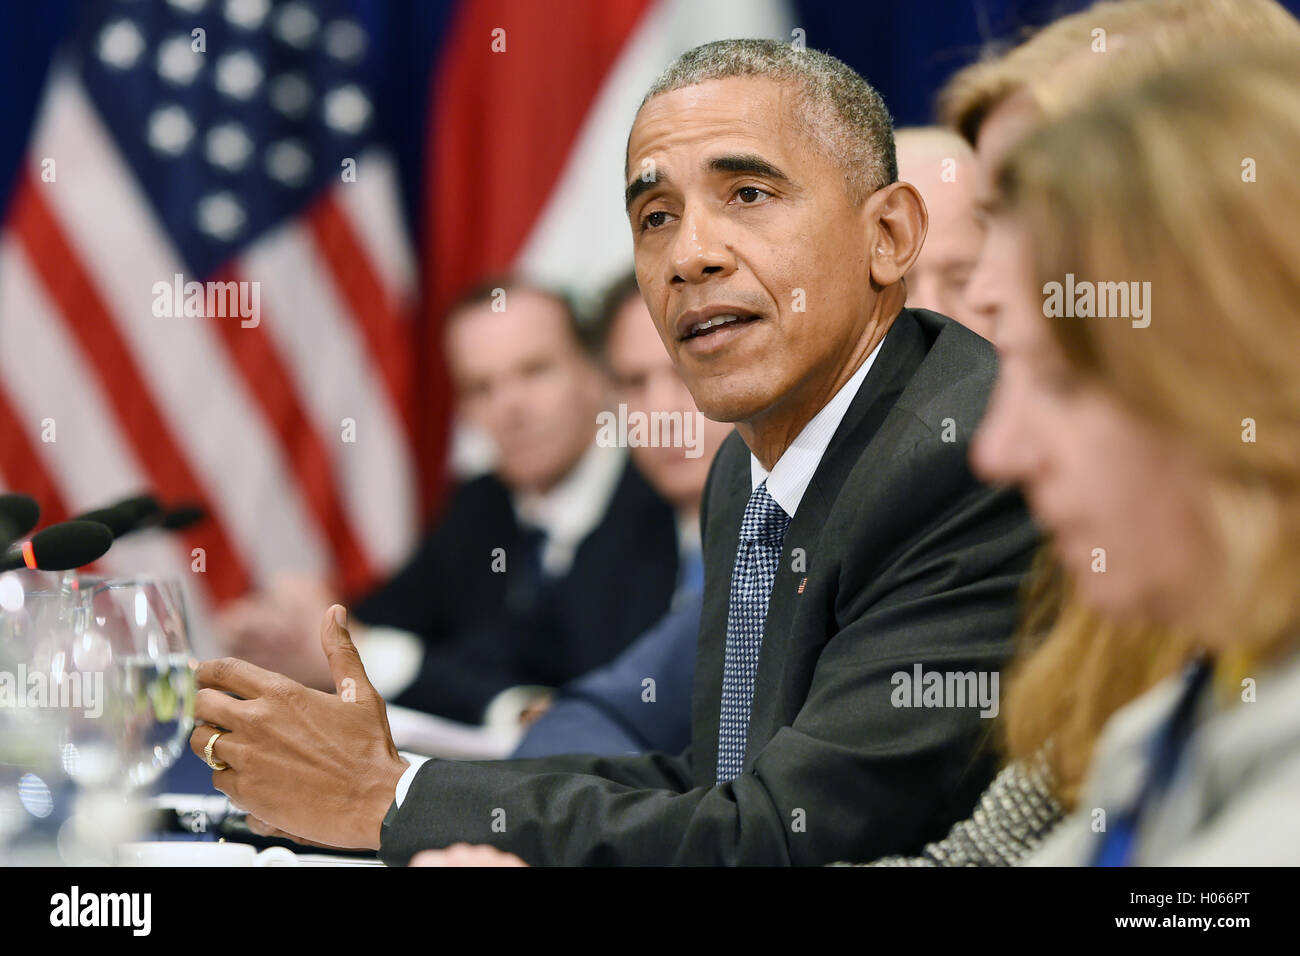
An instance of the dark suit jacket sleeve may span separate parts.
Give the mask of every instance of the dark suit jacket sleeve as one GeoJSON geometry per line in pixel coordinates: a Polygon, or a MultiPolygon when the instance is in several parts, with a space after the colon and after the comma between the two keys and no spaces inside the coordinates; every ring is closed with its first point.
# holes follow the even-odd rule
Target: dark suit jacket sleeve
{"type": "MultiPolygon", "coordinates": [[[[983,488],[950,466],[936,475],[923,455],[913,455],[901,466],[911,473],[886,480],[897,496],[865,511],[861,520],[898,522],[911,530],[891,539],[905,544],[894,554],[871,553],[841,567],[835,593],[806,595],[810,600],[843,601],[834,611],[838,628],[821,651],[804,708],[757,754],[752,769],[730,784],[692,787],[688,764],[653,754],[622,758],[571,756],[511,762],[429,762],[418,772],[402,807],[385,824],[381,857],[391,864],[403,863],[417,850],[463,841],[490,843],[536,864],[812,864],[912,850],[969,810],[989,776],[970,767],[969,745],[988,725],[967,711],[893,709],[891,674],[920,662],[928,668],[995,670],[1006,657],[1008,636],[1014,625],[1015,590],[1035,539],[1017,496],[983,488]],[[920,774],[948,781],[971,775],[969,802],[943,816],[936,807],[900,807],[907,780],[914,794],[920,774]],[[880,827],[880,818],[900,811],[900,824],[880,827]],[[874,720],[883,731],[865,740],[862,729],[874,720]],[[867,839],[868,826],[889,836],[867,839]]],[[[844,534],[891,541],[877,529],[845,527],[844,534]]],[[[959,784],[954,800],[968,797],[959,784]]]]}

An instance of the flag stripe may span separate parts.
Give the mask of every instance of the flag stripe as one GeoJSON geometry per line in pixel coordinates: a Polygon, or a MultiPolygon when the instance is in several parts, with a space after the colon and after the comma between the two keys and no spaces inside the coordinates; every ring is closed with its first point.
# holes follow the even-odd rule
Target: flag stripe
{"type": "Polygon", "coordinates": [[[413,539],[415,491],[411,452],[403,429],[392,408],[378,369],[370,359],[353,314],[334,293],[334,283],[325,277],[328,270],[306,228],[281,228],[253,245],[235,265],[242,277],[266,277],[259,288],[266,317],[260,327],[273,341],[297,394],[329,451],[342,502],[353,527],[366,531],[360,542],[373,566],[389,569],[401,561],[413,539]]]}
{"type": "Polygon", "coordinates": [[[341,297],[348,305],[387,387],[390,400],[409,439],[414,439],[410,393],[411,379],[409,327],[399,314],[398,307],[381,283],[332,191],[326,191],[307,213],[306,222],[341,297]]]}
{"type": "Polygon", "coordinates": [[[4,388],[0,385],[0,431],[6,438],[0,445],[0,470],[9,489],[31,495],[41,505],[41,526],[66,520],[69,514],[61,493],[51,473],[47,470],[25,432],[21,418],[16,412],[4,388]]]}
{"type": "Polygon", "coordinates": [[[74,514],[109,504],[113,500],[146,490],[149,484],[132,457],[128,443],[106,403],[94,373],[83,360],[79,346],[58,315],[57,307],[47,296],[15,235],[7,234],[0,243],[0,314],[4,314],[6,340],[22,343],[21,348],[0,350],[0,374],[11,390],[14,414],[24,423],[20,433],[36,437],[33,452],[50,473],[57,474],[66,510],[74,514]],[[47,387],[54,372],[58,387],[47,387]]]}
{"type": "Polygon", "coordinates": [[[11,222],[33,267],[100,379],[100,384],[138,457],[150,473],[154,489],[166,497],[200,502],[211,517],[185,533],[191,547],[205,548],[208,560],[205,582],[219,601],[241,594],[248,585],[247,571],[220,523],[205,490],[187,464],[143,383],[143,378],[75,250],[68,244],[28,169],[21,178],[11,212],[11,222]]]}
{"type": "Polygon", "coordinates": [[[400,185],[394,164],[388,153],[372,148],[358,159],[356,181],[338,185],[333,191],[334,201],[340,206],[358,237],[359,245],[367,251],[367,259],[392,299],[398,303],[400,313],[409,317],[414,308],[417,288],[417,267],[409,233],[397,198],[400,194],[400,185]]]}
{"type": "MultiPolygon", "coordinates": [[[[350,594],[359,593],[373,582],[373,573],[342,506],[328,453],[291,383],[289,374],[262,326],[244,328],[238,320],[214,322],[218,334],[234,364],[241,372],[246,387],[284,450],[308,508],[315,516],[331,549],[340,585],[350,594]]],[[[223,272],[212,277],[213,282],[247,281],[232,272],[223,272]]],[[[263,311],[260,322],[275,322],[278,318],[263,311]]]]}

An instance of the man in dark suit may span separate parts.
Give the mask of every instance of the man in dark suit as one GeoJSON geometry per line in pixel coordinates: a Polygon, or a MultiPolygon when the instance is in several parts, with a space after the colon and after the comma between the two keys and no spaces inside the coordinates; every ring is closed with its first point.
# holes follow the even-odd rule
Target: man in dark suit
{"type": "Polygon", "coordinates": [[[941,315],[904,309],[904,275],[924,241],[927,214],[913,187],[896,181],[889,117],[876,92],[842,62],[776,41],[738,40],[705,45],[681,56],[649,91],[629,137],[626,192],[639,284],[662,340],[704,414],[737,425],[715,462],[704,502],[705,596],[694,689],[692,746],[682,755],[558,756],[508,762],[407,761],[397,754],[337,607],[327,612],[320,637],[341,698],[318,695],[236,660],[200,666],[199,727],[190,743],[227,762],[213,782],[255,818],[254,827],[331,845],[377,848],[390,864],[457,841],[486,843],[540,864],[813,864],[915,850],[967,813],[993,773],[979,703],[947,693],[960,677],[991,679],[1008,656],[1018,582],[1037,540],[1018,497],[978,485],[966,466],[966,447],[990,392],[995,362],[989,343],[941,315]],[[898,693],[919,671],[927,688],[898,693]]]}
{"type": "MultiPolygon", "coordinates": [[[[524,707],[532,697],[610,661],[668,609],[678,575],[678,544],[673,508],[655,492],[621,449],[598,441],[598,418],[610,401],[609,382],[566,299],[515,279],[487,279],[456,302],[444,320],[446,350],[460,415],[491,438],[497,454],[492,471],[458,484],[439,518],[403,568],[355,605],[354,635],[372,680],[391,702],[467,723],[478,723],[495,703],[524,707]],[[629,572],[644,583],[633,592],[620,587],[629,572]]],[[[324,584],[306,576],[284,576],[265,593],[235,605],[222,619],[232,652],[321,688],[332,687],[312,626],[317,609],[334,601],[324,584]]]]}

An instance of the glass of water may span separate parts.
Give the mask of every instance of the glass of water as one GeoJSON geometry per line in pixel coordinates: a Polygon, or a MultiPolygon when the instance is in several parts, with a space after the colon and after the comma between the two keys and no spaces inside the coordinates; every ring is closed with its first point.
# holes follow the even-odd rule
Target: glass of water
{"type": "Polygon", "coordinates": [[[131,788],[145,787],[160,777],[186,749],[194,724],[196,662],[191,655],[188,620],[183,591],[178,581],[164,579],[117,579],[95,583],[90,601],[89,642],[107,647],[111,662],[113,690],[107,705],[111,711],[109,724],[117,737],[118,768],[131,788]]]}
{"type": "Polygon", "coordinates": [[[53,835],[68,812],[72,795],[64,772],[63,749],[77,706],[95,704],[82,700],[82,685],[73,687],[67,682],[70,653],[88,619],[89,594],[79,589],[75,580],[50,572],[19,570],[0,574],[0,860],[15,853],[31,862],[44,862],[39,853],[53,844],[53,835]]]}

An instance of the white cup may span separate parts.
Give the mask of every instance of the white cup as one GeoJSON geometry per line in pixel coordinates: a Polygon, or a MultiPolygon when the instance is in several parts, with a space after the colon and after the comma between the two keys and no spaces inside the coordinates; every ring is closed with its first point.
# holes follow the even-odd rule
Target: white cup
{"type": "Polygon", "coordinates": [[[246,844],[222,842],[163,841],[128,843],[118,847],[116,857],[117,865],[127,867],[234,867],[298,866],[297,856],[286,847],[270,847],[259,853],[251,846],[246,844]]]}

